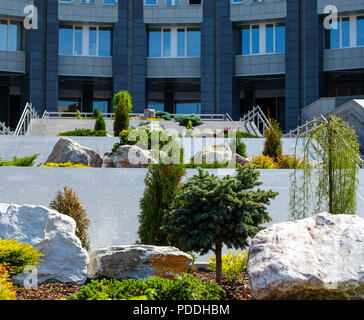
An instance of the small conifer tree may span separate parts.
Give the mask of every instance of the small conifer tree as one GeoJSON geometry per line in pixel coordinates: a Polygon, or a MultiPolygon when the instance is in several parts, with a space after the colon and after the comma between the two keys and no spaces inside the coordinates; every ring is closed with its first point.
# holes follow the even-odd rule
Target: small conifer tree
{"type": "Polygon", "coordinates": [[[113,99],[114,113],[114,134],[117,138],[122,130],[128,130],[129,128],[129,114],[131,113],[132,109],[132,101],[129,92],[124,90],[119,92],[115,95],[113,99]]]}
{"type": "Polygon", "coordinates": [[[138,233],[141,244],[154,245],[169,245],[166,233],[161,228],[165,222],[165,216],[166,212],[170,207],[179,189],[180,183],[182,178],[185,174],[185,169],[182,165],[166,164],[161,163],[159,164],[151,164],[148,169],[148,172],[145,179],[146,187],[143,198],[140,201],[140,206],[141,212],[138,218],[140,223],[138,233]]]}
{"type": "Polygon", "coordinates": [[[224,244],[229,248],[233,247],[237,249],[248,247],[248,237],[252,237],[263,228],[260,225],[271,220],[265,206],[270,204],[270,199],[275,197],[277,193],[270,190],[266,191],[252,189],[262,184],[258,179],[260,173],[253,166],[249,166],[239,167],[236,176],[226,176],[221,178],[199,169],[199,174],[192,177],[182,186],[167,217],[167,222],[164,228],[168,233],[172,243],[184,251],[193,251],[205,254],[211,250],[215,250],[216,260],[216,281],[220,283],[222,276],[222,248],[224,244]]]}
{"type": "Polygon", "coordinates": [[[90,221],[84,208],[80,202],[79,199],[74,191],[66,186],[65,186],[62,193],[60,190],[56,195],[55,199],[50,202],[50,208],[55,210],[74,219],[76,223],[76,235],[80,240],[83,246],[86,250],[90,250],[90,243],[88,235],[88,228],[90,221]]]}
{"type": "Polygon", "coordinates": [[[100,114],[98,107],[95,107],[93,113],[93,118],[96,119],[100,116],[101,112],[100,114]]]}
{"type": "Polygon", "coordinates": [[[269,119],[269,121],[271,125],[265,132],[265,139],[266,137],[264,148],[263,155],[266,156],[276,159],[282,155],[282,144],[281,140],[282,136],[282,132],[279,125],[277,121],[273,119],[269,119]]]}
{"type": "Polygon", "coordinates": [[[105,121],[103,116],[104,115],[100,113],[98,117],[97,116],[94,128],[95,131],[104,131],[106,130],[106,126],[105,121]]]}

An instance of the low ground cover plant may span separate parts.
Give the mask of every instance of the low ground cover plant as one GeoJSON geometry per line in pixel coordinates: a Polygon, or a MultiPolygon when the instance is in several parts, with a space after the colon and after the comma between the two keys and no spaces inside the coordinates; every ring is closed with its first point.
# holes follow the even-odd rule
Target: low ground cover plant
{"type": "Polygon", "coordinates": [[[107,132],[104,130],[100,130],[82,129],[74,129],[76,130],[59,133],[59,136],[107,136],[107,132]]]}
{"type": "Polygon", "coordinates": [[[75,164],[69,161],[70,162],[64,163],[48,163],[39,165],[39,167],[58,167],[75,168],[92,168],[92,167],[81,164],[75,164]]]}
{"type": "Polygon", "coordinates": [[[305,166],[302,160],[294,156],[286,155],[280,156],[276,158],[271,158],[273,157],[267,156],[262,155],[260,156],[252,157],[250,160],[250,164],[251,164],[255,165],[258,169],[301,169],[305,166]]]}
{"type": "Polygon", "coordinates": [[[0,167],[3,166],[25,167],[31,167],[34,165],[35,161],[39,155],[40,154],[36,154],[36,155],[20,158],[19,158],[15,156],[9,161],[3,160],[0,156],[0,167]]]}
{"type": "Polygon", "coordinates": [[[188,115],[182,114],[181,115],[177,115],[175,118],[175,122],[177,122],[182,126],[186,127],[187,128],[189,124],[193,127],[199,126],[203,124],[203,122],[201,119],[201,117],[195,114],[188,115]]]}
{"type": "MultiPolygon", "coordinates": [[[[222,256],[222,273],[224,274],[227,281],[242,280],[243,276],[243,272],[246,270],[248,259],[248,249],[242,252],[238,251],[233,255],[231,249],[227,254],[222,256]]],[[[216,272],[216,255],[214,255],[208,259],[208,270],[216,272]]]]}
{"type": "Polygon", "coordinates": [[[171,120],[172,120],[172,116],[169,112],[163,111],[157,111],[156,113],[156,117],[159,118],[163,118],[163,119],[168,121],[171,120]]]}
{"type": "Polygon", "coordinates": [[[207,282],[204,284],[197,278],[190,274],[177,275],[174,280],[156,277],[151,277],[147,279],[132,279],[121,281],[113,280],[94,280],[90,283],[82,287],[80,291],[69,298],[69,300],[129,300],[133,299],[140,300],[220,300],[220,294],[224,292],[220,286],[214,282],[207,282]]]}
{"type": "Polygon", "coordinates": [[[38,266],[40,261],[43,254],[37,251],[37,249],[30,245],[25,243],[20,243],[13,239],[0,239],[0,266],[3,266],[8,272],[11,276],[21,274],[27,266],[38,266]]]}
{"type": "Polygon", "coordinates": [[[0,265],[0,301],[7,300],[16,300],[16,293],[12,283],[10,280],[8,271],[5,267],[0,265]]]}
{"type": "Polygon", "coordinates": [[[76,193],[71,189],[64,185],[63,191],[57,192],[55,199],[51,201],[50,205],[49,207],[61,213],[71,217],[75,220],[76,224],[76,235],[80,240],[83,246],[86,250],[90,250],[90,243],[88,233],[88,227],[90,223],[87,213],[80,201],[76,193]]]}
{"type": "Polygon", "coordinates": [[[240,129],[236,130],[235,129],[226,127],[225,129],[224,127],[224,137],[227,138],[229,137],[229,135],[239,139],[244,138],[261,138],[259,137],[254,135],[246,132],[241,132],[240,129]]]}

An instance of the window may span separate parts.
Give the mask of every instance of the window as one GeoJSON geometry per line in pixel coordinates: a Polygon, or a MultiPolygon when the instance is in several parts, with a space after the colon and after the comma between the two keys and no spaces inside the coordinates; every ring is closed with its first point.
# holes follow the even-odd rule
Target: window
{"type": "Polygon", "coordinates": [[[241,27],[241,34],[238,41],[238,54],[244,55],[259,54],[281,53],[285,52],[285,23],[267,23],[269,24],[249,25],[245,25],[241,27]]]}
{"type": "Polygon", "coordinates": [[[233,4],[236,3],[243,3],[243,0],[231,0],[231,1],[233,4]]]}
{"type": "Polygon", "coordinates": [[[201,103],[199,102],[176,102],[176,113],[179,114],[201,114],[201,103]]]}
{"type": "Polygon", "coordinates": [[[169,6],[176,6],[180,5],[180,0],[166,0],[166,5],[169,6]]]}
{"type": "Polygon", "coordinates": [[[115,5],[119,2],[116,0],[104,0],[104,4],[111,5],[115,5]]]}
{"type": "Polygon", "coordinates": [[[81,0],[81,3],[84,4],[95,4],[95,0],[81,0]]]}
{"type": "Polygon", "coordinates": [[[201,38],[200,29],[197,27],[185,27],[183,28],[153,28],[148,30],[148,57],[154,58],[157,57],[200,57],[201,51],[201,38]]]}
{"type": "Polygon", "coordinates": [[[64,26],[59,28],[59,55],[71,55],[94,56],[100,56],[107,57],[112,56],[112,31],[109,27],[87,26],[64,26]]]}
{"type": "Polygon", "coordinates": [[[109,102],[106,100],[100,99],[98,99],[93,101],[93,112],[97,106],[100,113],[108,113],[109,111],[109,102]]]}
{"type": "Polygon", "coordinates": [[[357,46],[364,46],[364,16],[360,16],[362,17],[357,17],[357,46]]]}
{"type": "Polygon", "coordinates": [[[144,5],[157,5],[158,4],[158,0],[144,0],[144,5]]]}
{"type": "Polygon", "coordinates": [[[163,111],[165,110],[165,106],[163,102],[153,101],[148,101],[148,109],[153,109],[157,111],[163,111]]]}
{"type": "Polygon", "coordinates": [[[21,22],[16,22],[8,20],[0,20],[0,50],[13,51],[20,51],[21,49],[21,35],[22,29],[20,23],[21,22]]]}

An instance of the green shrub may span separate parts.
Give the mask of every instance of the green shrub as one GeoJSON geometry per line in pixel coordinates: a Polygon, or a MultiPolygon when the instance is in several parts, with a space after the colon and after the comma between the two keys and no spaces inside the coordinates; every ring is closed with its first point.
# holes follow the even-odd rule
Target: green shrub
{"type": "Polygon", "coordinates": [[[238,139],[245,138],[261,138],[259,137],[254,135],[246,132],[242,132],[238,129],[239,130],[235,130],[231,128],[224,128],[224,137],[227,138],[229,137],[229,133],[230,131],[230,135],[235,135],[234,137],[238,139]]]}
{"type": "Polygon", "coordinates": [[[172,119],[172,117],[170,113],[163,111],[157,111],[156,114],[156,118],[162,118],[168,121],[172,119]]]}
{"type": "Polygon", "coordinates": [[[9,161],[7,161],[3,160],[0,156],[0,167],[3,166],[25,167],[31,167],[34,165],[36,158],[40,155],[38,154],[35,155],[27,157],[19,158],[15,156],[9,161]]]}
{"type": "Polygon", "coordinates": [[[102,114],[98,114],[100,115],[96,118],[94,129],[94,131],[98,132],[100,131],[104,131],[105,133],[106,129],[106,126],[104,118],[102,114]]]}
{"type": "Polygon", "coordinates": [[[71,296],[68,300],[135,300],[139,299],[158,300],[220,300],[220,294],[224,292],[222,288],[214,282],[207,282],[203,285],[202,281],[190,274],[183,274],[178,276],[173,280],[156,277],[151,277],[145,280],[141,279],[132,279],[121,281],[104,279],[99,281],[94,280],[90,283],[82,287],[80,291],[71,296]]]}
{"type": "Polygon", "coordinates": [[[138,127],[149,125],[151,122],[152,121],[144,120],[142,121],[140,121],[137,126],[138,127]]]}
{"type": "Polygon", "coordinates": [[[78,109],[76,112],[77,113],[76,116],[77,119],[83,119],[81,117],[81,113],[78,109]]]}
{"type": "MultiPolygon", "coordinates": [[[[229,250],[227,254],[222,256],[222,272],[225,276],[227,281],[242,280],[242,273],[246,270],[248,258],[248,249],[242,252],[238,251],[234,254],[229,250]]],[[[207,269],[216,272],[216,255],[214,255],[207,261],[209,265],[207,269]]]]}
{"type": "Polygon", "coordinates": [[[170,207],[179,189],[179,186],[182,178],[185,174],[185,169],[182,165],[165,164],[159,163],[161,164],[150,164],[145,180],[146,187],[143,196],[140,201],[140,207],[141,211],[138,217],[139,221],[139,227],[138,232],[140,243],[148,245],[157,245],[161,246],[170,244],[165,233],[161,228],[164,224],[165,220],[165,213],[170,207]]]}
{"type": "Polygon", "coordinates": [[[266,137],[263,153],[264,156],[268,156],[275,159],[282,155],[282,144],[281,140],[282,136],[282,132],[277,121],[273,119],[270,119],[271,126],[265,131],[265,139],[266,137]]]}
{"type": "Polygon", "coordinates": [[[76,129],[72,131],[64,132],[60,133],[59,136],[107,136],[107,132],[104,130],[99,130],[97,131],[89,129],[76,129]]]}
{"type": "Polygon", "coordinates": [[[98,107],[95,107],[94,109],[92,118],[97,119],[101,114],[99,111],[98,107]]]}
{"type": "Polygon", "coordinates": [[[227,168],[228,166],[228,162],[221,164],[217,161],[216,161],[213,163],[209,163],[203,162],[200,164],[195,164],[194,161],[194,157],[192,157],[189,164],[184,164],[185,168],[191,168],[198,169],[196,168],[208,169],[227,168]]]}
{"type": "Polygon", "coordinates": [[[193,127],[199,126],[203,124],[203,122],[199,116],[195,114],[188,115],[182,114],[181,115],[177,115],[175,118],[175,121],[179,123],[182,126],[187,127],[191,121],[193,127]]]}
{"type": "Polygon", "coordinates": [[[37,249],[30,245],[25,243],[20,243],[13,239],[6,239],[4,240],[0,239],[0,265],[4,266],[8,271],[10,275],[17,275],[23,273],[24,269],[28,266],[37,266],[41,260],[40,257],[44,255],[36,250],[37,249]]]}
{"type": "Polygon", "coordinates": [[[62,193],[60,190],[56,195],[55,199],[51,201],[50,206],[53,209],[74,219],[76,223],[76,235],[80,240],[83,246],[86,250],[90,250],[90,243],[88,233],[88,227],[90,223],[86,212],[84,208],[80,202],[75,192],[71,189],[65,186],[62,193]]]}
{"type": "Polygon", "coordinates": [[[16,300],[16,293],[13,287],[12,283],[9,278],[9,274],[5,267],[4,267],[0,265],[0,301],[9,300],[16,300]]]}
{"type": "Polygon", "coordinates": [[[115,95],[113,99],[114,113],[114,134],[117,138],[119,135],[121,131],[129,129],[129,114],[131,113],[132,109],[132,101],[129,92],[124,90],[119,92],[115,95]]]}

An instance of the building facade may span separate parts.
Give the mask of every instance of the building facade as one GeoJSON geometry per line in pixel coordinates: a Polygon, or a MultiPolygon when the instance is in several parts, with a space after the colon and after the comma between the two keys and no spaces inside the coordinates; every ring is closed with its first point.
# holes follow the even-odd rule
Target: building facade
{"type": "Polygon", "coordinates": [[[11,127],[15,127],[25,102],[32,102],[38,113],[79,109],[84,112],[91,112],[96,106],[103,112],[112,112],[111,99],[118,90],[127,90],[133,95],[133,112],[143,112],[145,107],[176,113],[228,113],[236,120],[255,105],[259,105],[267,115],[277,119],[286,131],[299,125],[301,109],[322,97],[364,95],[364,1],[352,0],[48,0],[0,0],[0,120],[11,127]],[[32,4],[37,10],[37,28],[26,29],[22,23],[29,12],[23,9],[32,4]],[[339,17],[336,25],[331,23],[331,30],[324,27],[330,4],[337,8],[339,17]]]}

